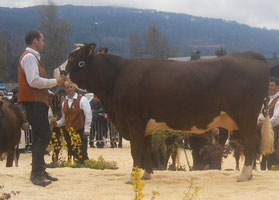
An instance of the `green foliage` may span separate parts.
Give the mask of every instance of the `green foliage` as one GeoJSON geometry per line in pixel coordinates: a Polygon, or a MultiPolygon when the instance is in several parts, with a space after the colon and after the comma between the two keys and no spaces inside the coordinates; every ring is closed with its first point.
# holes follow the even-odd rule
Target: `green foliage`
{"type": "Polygon", "coordinates": [[[103,157],[101,156],[99,157],[98,157],[97,161],[93,160],[94,159],[86,160],[84,165],[86,166],[84,167],[95,169],[102,169],[100,170],[109,169],[118,169],[117,164],[117,162],[115,161],[105,161],[103,157]]]}
{"type": "Polygon", "coordinates": [[[157,131],[152,134],[152,149],[155,151],[159,149],[164,149],[162,150],[166,151],[166,146],[165,141],[168,136],[169,132],[161,130],[157,131]]]}
{"type": "Polygon", "coordinates": [[[178,132],[172,132],[160,130],[155,132],[152,135],[152,148],[153,150],[164,149],[166,152],[167,148],[168,145],[168,147],[172,146],[176,148],[181,147],[184,145],[182,144],[185,137],[186,136],[182,133],[178,132]]]}
{"type": "Polygon", "coordinates": [[[101,156],[99,156],[97,160],[91,159],[85,161],[84,164],[78,163],[69,164],[69,163],[65,161],[57,162],[52,162],[46,165],[47,168],[60,168],[64,167],[79,168],[87,168],[104,170],[105,169],[118,169],[117,162],[115,161],[105,161],[105,159],[101,156]]]}
{"type": "MultiPolygon", "coordinates": [[[[183,141],[185,137],[186,136],[182,133],[176,132],[172,132],[159,130],[159,131],[154,132],[152,135],[152,148],[153,154],[155,157],[156,161],[158,165],[157,168],[161,170],[163,170],[167,169],[167,163],[170,155],[174,154],[177,150],[179,147],[183,147],[183,141]]],[[[170,166],[170,170],[175,170],[175,166],[170,166]]]]}

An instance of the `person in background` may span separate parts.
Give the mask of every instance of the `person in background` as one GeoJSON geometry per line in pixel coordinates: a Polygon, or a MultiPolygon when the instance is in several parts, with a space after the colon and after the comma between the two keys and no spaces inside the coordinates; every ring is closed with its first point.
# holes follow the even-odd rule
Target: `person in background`
{"type": "Polygon", "coordinates": [[[12,89],[12,94],[13,92],[12,98],[10,100],[12,103],[17,104],[18,100],[18,87],[16,87],[12,89]]]}
{"type": "Polygon", "coordinates": [[[45,43],[43,34],[38,30],[32,29],[25,34],[25,42],[27,47],[21,56],[20,55],[18,70],[18,103],[22,103],[26,111],[32,130],[33,139],[32,148],[32,169],[30,179],[33,184],[45,187],[51,183],[51,181],[57,181],[58,179],[51,176],[45,171],[45,165],[44,154],[51,137],[51,131],[48,119],[48,115],[49,97],[48,88],[64,84],[65,77],[61,77],[50,79],[47,78],[45,70],[40,60],[40,54],[43,50],[45,43]]]}
{"type": "MultiPolygon", "coordinates": [[[[84,163],[84,161],[89,159],[87,154],[88,140],[88,136],[90,135],[90,131],[92,119],[92,115],[91,108],[89,102],[86,97],[80,96],[75,92],[75,88],[73,84],[67,81],[64,84],[64,89],[67,95],[66,98],[62,104],[62,118],[58,121],[53,121],[54,126],[58,126],[59,127],[65,125],[65,129],[69,132],[69,129],[72,128],[74,132],[78,133],[81,139],[81,157],[75,153],[73,153],[74,159],[77,159],[78,163],[84,163]]],[[[67,148],[73,149],[72,144],[67,148]]]]}
{"type": "Polygon", "coordinates": [[[268,107],[270,120],[274,131],[274,148],[275,152],[266,156],[262,156],[261,166],[261,170],[266,170],[266,166],[270,171],[272,165],[276,165],[279,164],[278,147],[279,124],[279,81],[276,77],[271,77],[270,80],[269,89],[268,94],[269,92],[269,102],[268,107]]]}
{"type": "MultiPolygon", "coordinates": [[[[108,132],[107,123],[107,115],[103,106],[99,99],[95,94],[94,97],[90,103],[93,115],[93,119],[92,117],[93,123],[93,129],[91,133],[91,138],[95,139],[94,138],[96,135],[96,144],[97,148],[103,148],[105,145],[105,141],[104,141],[107,137],[107,130],[108,132]]],[[[90,141],[90,146],[93,147],[94,147],[93,141],[90,141]]]]}

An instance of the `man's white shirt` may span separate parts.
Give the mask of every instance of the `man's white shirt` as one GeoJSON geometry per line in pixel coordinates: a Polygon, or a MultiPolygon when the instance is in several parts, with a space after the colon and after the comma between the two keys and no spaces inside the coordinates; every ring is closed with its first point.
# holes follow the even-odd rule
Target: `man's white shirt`
{"type": "MultiPolygon", "coordinates": [[[[279,126],[279,100],[278,100],[275,105],[273,115],[270,120],[271,120],[271,123],[273,127],[279,126]]],[[[271,96],[268,97],[270,98],[269,105],[278,95],[279,97],[279,92],[277,92],[277,93],[271,96]]]]}
{"type": "MultiPolygon", "coordinates": [[[[83,112],[85,117],[85,122],[84,131],[86,132],[90,132],[92,119],[92,114],[91,107],[89,103],[89,102],[86,97],[82,96],[80,100],[80,108],[83,112]]],[[[64,125],[65,123],[65,114],[63,110],[64,106],[64,101],[62,104],[62,116],[60,120],[58,121],[57,122],[57,126],[59,127],[64,125]]],[[[67,95],[66,97],[68,101],[68,107],[70,108],[74,100],[78,98],[78,94],[76,92],[74,96],[70,100],[67,95]]]]}
{"type": "Polygon", "coordinates": [[[31,87],[40,89],[45,88],[49,88],[53,87],[57,85],[57,80],[55,79],[51,79],[43,78],[39,76],[38,61],[39,59],[40,61],[40,53],[31,48],[27,47],[26,50],[30,51],[32,53],[26,53],[28,54],[24,55],[21,61],[21,63],[22,69],[25,74],[27,82],[29,85],[31,87]]]}

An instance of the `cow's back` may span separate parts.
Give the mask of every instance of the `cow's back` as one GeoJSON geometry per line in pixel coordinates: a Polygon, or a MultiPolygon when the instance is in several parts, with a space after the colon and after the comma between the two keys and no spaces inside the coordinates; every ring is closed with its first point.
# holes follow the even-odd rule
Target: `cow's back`
{"type": "Polygon", "coordinates": [[[136,114],[149,120],[154,118],[158,121],[166,122],[173,127],[180,129],[192,127],[195,122],[200,121],[202,126],[206,126],[211,120],[222,112],[228,113],[248,104],[253,103],[257,105],[261,104],[267,92],[269,77],[269,70],[265,58],[260,54],[253,52],[246,52],[242,54],[237,53],[214,59],[185,62],[158,60],[141,59],[128,61],[122,73],[115,83],[117,86],[117,100],[123,104],[128,115],[136,114]]]}

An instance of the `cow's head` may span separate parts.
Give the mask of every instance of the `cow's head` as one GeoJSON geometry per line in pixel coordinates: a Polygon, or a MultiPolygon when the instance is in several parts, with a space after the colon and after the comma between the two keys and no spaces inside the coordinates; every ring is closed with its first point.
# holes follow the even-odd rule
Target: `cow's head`
{"type": "Polygon", "coordinates": [[[72,75],[75,74],[76,71],[85,71],[80,69],[85,68],[86,68],[90,57],[93,55],[94,51],[96,45],[94,43],[90,43],[90,44],[85,43],[83,44],[74,44],[78,47],[76,49],[71,52],[67,60],[61,65],[53,71],[53,75],[56,79],[59,76],[64,75],[68,81],[73,83],[78,89],[83,90],[80,88],[74,83],[76,81],[72,81],[72,75]]]}
{"type": "Polygon", "coordinates": [[[66,73],[69,73],[74,72],[83,68],[87,66],[88,64],[89,58],[93,55],[96,45],[95,43],[91,43],[89,44],[84,44],[83,46],[79,46],[76,50],[72,51],[68,58],[68,62],[65,69],[66,73]]]}

